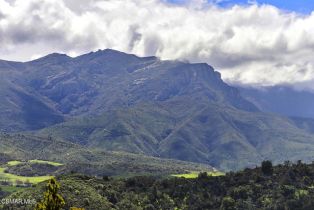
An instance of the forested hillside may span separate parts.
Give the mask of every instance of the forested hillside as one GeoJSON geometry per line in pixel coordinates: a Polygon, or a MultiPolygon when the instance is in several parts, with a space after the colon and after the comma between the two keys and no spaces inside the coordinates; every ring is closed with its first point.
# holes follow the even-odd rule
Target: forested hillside
{"type": "MultiPolygon", "coordinates": [[[[162,174],[183,173],[189,171],[213,171],[212,167],[208,165],[169,159],[165,159],[137,154],[122,152],[105,151],[93,149],[89,149],[79,145],[51,138],[44,138],[31,135],[11,134],[0,134],[0,144],[2,145],[0,148],[0,169],[3,165],[5,169],[8,161],[26,161],[35,159],[58,162],[64,165],[50,175],[64,174],[74,172],[95,176],[96,175],[101,176],[105,175],[112,176],[124,176],[142,174],[148,174],[152,175],[157,174],[162,174]]],[[[22,169],[19,167],[11,170],[20,173],[22,169]]],[[[32,173],[36,174],[36,170],[32,173]]],[[[0,174],[0,180],[2,178],[0,174]]]]}
{"type": "MultiPolygon", "coordinates": [[[[80,175],[70,175],[57,177],[61,185],[60,192],[66,203],[64,208],[68,209],[73,206],[89,209],[105,210],[110,209],[132,209],[136,210],[173,209],[182,209],[186,210],[199,209],[205,210],[216,209],[226,210],[241,209],[283,210],[314,209],[314,164],[305,164],[300,161],[295,164],[289,162],[273,167],[271,161],[263,161],[262,166],[254,169],[248,169],[238,172],[232,172],[228,173],[224,176],[209,176],[205,173],[200,173],[198,177],[194,179],[168,177],[168,178],[148,176],[135,177],[124,179],[119,179],[107,177],[97,178],[80,175]]],[[[31,188],[11,195],[10,198],[19,197],[29,197],[41,200],[46,183],[43,183],[35,188],[31,188]]],[[[33,209],[29,205],[26,209],[33,209]]],[[[15,209],[24,209],[16,207],[15,209]]]]}

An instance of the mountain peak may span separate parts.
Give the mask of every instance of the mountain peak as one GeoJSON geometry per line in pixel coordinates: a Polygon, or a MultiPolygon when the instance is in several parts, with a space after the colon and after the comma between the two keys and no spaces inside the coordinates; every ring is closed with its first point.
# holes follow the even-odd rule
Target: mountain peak
{"type": "Polygon", "coordinates": [[[92,51],[88,53],[78,56],[79,57],[90,55],[99,55],[97,56],[102,55],[131,55],[136,56],[132,54],[129,54],[116,50],[108,48],[106,49],[99,49],[96,51],[92,51]]]}
{"type": "Polygon", "coordinates": [[[102,58],[109,59],[117,59],[122,60],[127,59],[131,59],[140,60],[138,59],[145,60],[154,60],[158,59],[158,58],[154,56],[150,56],[140,57],[134,54],[127,53],[112,49],[110,49],[108,48],[103,50],[99,49],[96,51],[92,51],[86,54],[81,55],[75,58],[80,59],[92,59],[99,58],[104,59],[102,58]]]}
{"type": "Polygon", "coordinates": [[[58,63],[67,61],[71,59],[71,57],[67,56],[69,55],[58,53],[53,53],[49,54],[43,57],[33,60],[27,63],[29,63],[58,63]]]}

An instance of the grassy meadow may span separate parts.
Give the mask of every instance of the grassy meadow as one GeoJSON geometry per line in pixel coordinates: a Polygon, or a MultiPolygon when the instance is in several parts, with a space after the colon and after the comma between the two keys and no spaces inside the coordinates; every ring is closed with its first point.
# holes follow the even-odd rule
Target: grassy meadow
{"type": "Polygon", "coordinates": [[[2,166],[0,166],[0,182],[3,182],[2,184],[0,183],[0,186],[5,187],[8,191],[13,190],[15,190],[14,186],[18,185],[29,184],[36,184],[50,179],[54,176],[48,176],[50,175],[44,176],[21,176],[6,172],[7,167],[17,166],[23,163],[40,164],[47,164],[55,166],[62,166],[63,164],[55,162],[40,160],[30,160],[26,162],[15,160],[14,161],[10,161],[6,164],[2,166]],[[6,187],[3,183],[6,183],[6,187]]]}
{"type": "MultiPolygon", "coordinates": [[[[197,178],[199,174],[199,172],[197,172],[193,171],[193,172],[182,174],[173,174],[170,176],[182,178],[193,179],[197,178]]],[[[226,175],[222,172],[218,171],[209,171],[211,172],[206,172],[208,176],[221,176],[226,175]]]]}

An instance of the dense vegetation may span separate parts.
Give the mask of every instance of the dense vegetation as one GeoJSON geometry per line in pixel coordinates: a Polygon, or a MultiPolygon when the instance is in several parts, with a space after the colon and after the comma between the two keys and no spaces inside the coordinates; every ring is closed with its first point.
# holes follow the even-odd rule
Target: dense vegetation
{"type": "Polygon", "coordinates": [[[85,148],[79,145],[52,138],[45,138],[29,135],[0,133],[0,186],[1,190],[0,194],[0,198],[17,191],[19,191],[38,183],[51,178],[51,176],[57,176],[61,174],[74,173],[80,173],[95,176],[122,176],[147,175],[165,175],[186,173],[190,171],[213,171],[212,167],[208,165],[154,157],[150,157],[143,155],[120,152],[115,152],[94,150],[85,148]]]}
{"type": "MultiPolygon", "coordinates": [[[[305,164],[301,162],[294,164],[289,162],[273,167],[271,162],[265,161],[262,166],[254,169],[248,169],[238,172],[232,172],[228,173],[224,176],[209,176],[205,173],[200,173],[198,177],[193,179],[170,177],[166,178],[162,177],[142,176],[116,179],[118,178],[103,177],[102,179],[81,175],[70,175],[57,177],[60,183],[60,195],[65,199],[65,205],[64,209],[68,209],[73,206],[88,209],[100,210],[111,209],[149,210],[160,209],[168,210],[181,209],[197,209],[201,210],[208,209],[220,209],[224,210],[241,209],[264,209],[283,210],[314,209],[314,164],[305,164]]],[[[44,183],[34,188],[33,188],[13,194],[10,198],[19,197],[34,197],[40,202],[46,183],[44,183]]],[[[33,208],[28,205],[28,209],[33,208]]]]}
{"type": "Polygon", "coordinates": [[[30,175],[49,174],[55,175],[73,172],[89,175],[96,175],[101,176],[105,175],[112,176],[120,175],[153,174],[169,174],[184,173],[188,171],[211,171],[214,169],[208,165],[168,159],[164,159],[137,154],[122,152],[101,151],[94,149],[89,149],[79,145],[52,138],[44,138],[31,135],[11,134],[0,134],[0,167],[5,168],[9,171],[15,174],[26,174],[30,175]],[[22,161],[22,164],[14,165],[6,163],[17,160],[22,161]],[[45,162],[31,161],[35,159],[42,160],[48,160],[53,162],[45,162]],[[53,165],[54,162],[63,163],[65,165],[53,165]],[[29,160],[32,162],[24,162],[29,160]]]}

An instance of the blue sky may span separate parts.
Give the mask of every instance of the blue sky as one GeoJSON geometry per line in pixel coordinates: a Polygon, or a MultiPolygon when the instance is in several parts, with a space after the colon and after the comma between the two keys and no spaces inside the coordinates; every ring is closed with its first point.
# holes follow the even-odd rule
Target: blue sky
{"type": "MultiPolygon", "coordinates": [[[[259,4],[269,4],[277,7],[284,10],[294,11],[300,13],[308,14],[312,12],[314,9],[314,2],[311,0],[257,0],[255,1],[259,4]]],[[[248,4],[248,0],[224,0],[218,5],[223,6],[228,6],[236,4],[248,4]]],[[[182,3],[190,0],[168,0],[169,2],[174,3],[182,3]]]]}

